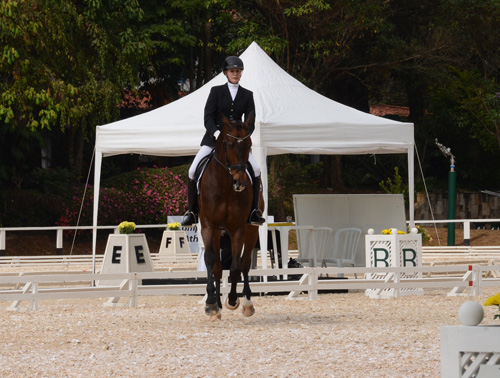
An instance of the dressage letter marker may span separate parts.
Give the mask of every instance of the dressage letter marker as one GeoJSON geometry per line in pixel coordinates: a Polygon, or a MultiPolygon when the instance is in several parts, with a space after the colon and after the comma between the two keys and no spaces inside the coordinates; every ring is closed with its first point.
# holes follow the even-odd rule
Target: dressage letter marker
{"type": "Polygon", "coordinates": [[[172,231],[166,230],[163,234],[159,252],[160,256],[168,256],[173,257],[181,254],[184,255],[190,255],[191,253],[189,246],[188,240],[185,231],[172,231]]]}
{"type": "Polygon", "coordinates": [[[112,264],[120,264],[120,261],[122,246],[116,245],[114,246],[113,247],[112,260],[112,264]]]}
{"type": "MultiPolygon", "coordinates": [[[[146,238],[144,234],[112,234],[109,235],[102,266],[100,272],[104,274],[139,272],[153,272],[154,270],[146,238]]],[[[98,286],[115,286],[120,285],[121,280],[100,280],[98,286]]]]}
{"type": "Polygon", "coordinates": [[[143,246],[141,245],[136,245],[135,247],[135,251],[137,264],[144,264],[145,262],[144,255],[142,251],[143,251],[143,246]]]}
{"type": "MultiPolygon", "coordinates": [[[[422,244],[421,235],[417,233],[403,234],[398,234],[396,230],[392,230],[392,234],[374,234],[372,229],[365,237],[366,259],[366,266],[378,268],[393,267],[417,267],[422,266],[422,244]]],[[[407,287],[401,288],[397,288],[385,289],[366,289],[365,294],[372,298],[384,298],[397,297],[405,295],[423,295],[423,289],[407,287]]],[[[406,279],[421,278],[422,274],[421,272],[404,271],[400,273],[386,272],[382,270],[379,272],[369,273],[365,276],[369,279],[379,280],[387,282],[400,282],[406,279]]]]}
{"type": "Polygon", "coordinates": [[[379,262],[383,262],[384,264],[383,266],[388,267],[389,265],[388,258],[389,260],[389,252],[386,250],[388,249],[380,248],[375,248],[373,249],[374,259],[374,267],[377,267],[382,266],[377,263],[379,262]],[[379,258],[379,253],[377,252],[383,252],[383,258],[379,258]]]}
{"type": "Polygon", "coordinates": [[[416,267],[417,265],[416,261],[417,257],[417,254],[415,250],[411,248],[403,248],[402,251],[403,262],[403,266],[408,266],[407,263],[411,262],[411,266],[412,266],[416,267]],[[410,258],[408,258],[408,254],[411,253],[412,257],[410,258]]]}

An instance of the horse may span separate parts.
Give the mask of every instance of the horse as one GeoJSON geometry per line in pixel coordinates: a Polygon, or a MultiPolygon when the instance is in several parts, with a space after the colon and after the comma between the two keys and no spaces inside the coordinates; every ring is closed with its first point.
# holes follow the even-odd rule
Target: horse
{"type": "MultiPolygon", "coordinates": [[[[199,218],[201,225],[201,233],[205,247],[204,259],[207,270],[207,297],[205,305],[205,313],[213,319],[221,319],[222,305],[220,291],[220,284],[223,269],[220,256],[221,234],[223,230],[228,233],[231,243],[231,254],[232,258],[230,269],[231,288],[225,304],[228,309],[235,310],[239,307],[240,303],[237,293],[237,284],[243,274],[242,311],[244,316],[252,316],[255,312],[251,297],[248,273],[251,265],[251,253],[258,240],[258,227],[247,223],[251,210],[253,194],[250,178],[247,171],[248,159],[252,144],[250,127],[254,119],[253,113],[246,122],[230,120],[222,114],[223,127],[216,141],[216,145],[213,157],[207,165],[200,182],[200,192],[198,196],[199,218]]],[[[261,209],[263,209],[263,197],[261,191],[259,200],[261,209]]]]}

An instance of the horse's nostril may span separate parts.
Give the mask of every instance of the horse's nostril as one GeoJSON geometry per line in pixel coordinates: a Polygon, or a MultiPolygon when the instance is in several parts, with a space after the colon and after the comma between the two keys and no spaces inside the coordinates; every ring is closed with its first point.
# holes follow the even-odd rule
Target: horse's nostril
{"type": "Polygon", "coordinates": [[[244,190],[246,186],[246,182],[242,182],[239,180],[233,180],[233,188],[234,190],[239,192],[244,190]]]}

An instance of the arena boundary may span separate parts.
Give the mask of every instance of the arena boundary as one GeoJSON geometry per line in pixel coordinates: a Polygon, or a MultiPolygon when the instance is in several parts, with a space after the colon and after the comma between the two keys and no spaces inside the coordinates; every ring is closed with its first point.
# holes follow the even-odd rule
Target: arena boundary
{"type": "MultiPolygon", "coordinates": [[[[286,299],[304,299],[315,300],[321,291],[370,290],[393,290],[393,298],[408,294],[405,289],[450,289],[449,295],[480,295],[484,287],[500,287],[500,278],[497,278],[500,266],[482,265],[453,265],[451,266],[395,267],[373,268],[360,267],[348,268],[300,268],[279,270],[281,274],[302,275],[299,280],[264,280],[263,277],[276,277],[276,269],[259,269],[251,270],[251,287],[254,294],[264,295],[269,293],[286,295],[286,299]],[[365,278],[354,278],[354,273],[365,278]],[[347,279],[338,279],[342,273],[347,279]],[[372,278],[383,275],[384,279],[372,278]],[[417,277],[408,278],[411,274],[417,277]]],[[[109,298],[104,304],[108,306],[123,306],[136,307],[140,296],[193,295],[204,295],[206,291],[206,272],[190,271],[166,271],[149,273],[95,274],[82,272],[58,273],[5,274],[0,274],[0,301],[12,302],[8,309],[13,311],[30,310],[38,310],[40,301],[52,299],[101,298],[109,298]],[[119,286],[99,286],[99,280],[122,280],[119,286]],[[144,285],[143,280],[162,280],[162,284],[152,285],[144,285]],[[180,283],[184,278],[196,281],[184,284],[180,283]]],[[[221,291],[224,296],[229,293],[229,271],[224,271],[221,291]]]]}

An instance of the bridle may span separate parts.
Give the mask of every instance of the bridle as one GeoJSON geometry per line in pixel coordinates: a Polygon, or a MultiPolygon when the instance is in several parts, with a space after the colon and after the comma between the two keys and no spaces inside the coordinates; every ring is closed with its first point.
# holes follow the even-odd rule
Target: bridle
{"type": "Polygon", "coordinates": [[[242,163],[234,164],[230,165],[227,155],[227,138],[229,137],[235,139],[238,144],[243,143],[245,139],[249,138],[251,135],[250,133],[244,137],[241,138],[227,133],[226,134],[223,141],[224,149],[224,153],[226,162],[225,164],[219,160],[216,154],[214,154],[215,160],[224,167],[231,176],[233,176],[240,171],[246,171],[247,167],[247,163],[242,163]]]}

